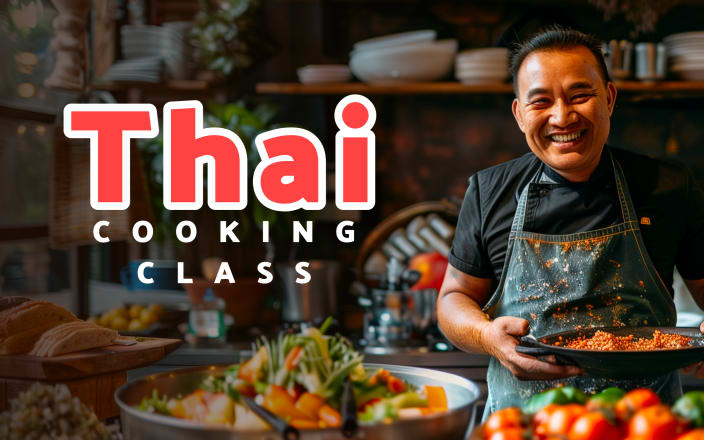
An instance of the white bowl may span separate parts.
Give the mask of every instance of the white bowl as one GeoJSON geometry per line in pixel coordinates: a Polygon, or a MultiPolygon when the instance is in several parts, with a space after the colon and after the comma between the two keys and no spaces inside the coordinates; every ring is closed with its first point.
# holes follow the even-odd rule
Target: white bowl
{"type": "Polygon", "coordinates": [[[484,68],[497,69],[501,69],[508,70],[508,63],[505,61],[464,61],[455,59],[455,66],[458,68],[474,69],[476,68],[480,69],[484,68]]]}
{"type": "Polygon", "coordinates": [[[458,58],[465,58],[469,59],[478,58],[487,58],[508,59],[509,53],[508,49],[504,48],[494,47],[488,48],[469,49],[459,52],[457,55],[458,58]]]}
{"type": "Polygon", "coordinates": [[[395,83],[411,81],[432,81],[440,79],[449,74],[452,69],[457,46],[457,40],[441,40],[436,42],[414,44],[363,51],[352,55],[350,62],[350,68],[356,77],[365,82],[374,83],[395,83]]]}
{"type": "Polygon", "coordinates": [[[437,35],[434,30],[421,30],[417,31],[414,31],[387,35],[360,41],[353,45],[354,52],[374,49],[411,44],[427,42],[431,42],[435,40],[437,35]]]}

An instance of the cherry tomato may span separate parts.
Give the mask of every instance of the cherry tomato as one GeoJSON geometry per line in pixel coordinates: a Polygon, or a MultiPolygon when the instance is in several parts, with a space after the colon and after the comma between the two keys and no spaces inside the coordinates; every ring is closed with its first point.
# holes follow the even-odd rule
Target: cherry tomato
{"type": "Polygon", "coordinates": [[[520,409],[515,407],[510,407],[502,409],[491,414],[484,425],[484,434],[486,438],[490,438],[495,432],[509,428],[523,428],[523,415],[520,409]]]}
{"type": "Polygon", "coordinates": [[[678,437],[677,436],[677,440],[704,440],[704,428],[699,428],[701,429],[695,429],[683,434],[678,437]]]}
{"type": "Polygon", "coordinates": [[[560,408],[560,405],[554,404],[549,404],[539,411],[533,416],[534,432],[538,435],[542,435],[546,434],[547,428],[547,423],[549,419],[553,412],[560,408]]]}
{"type": "Polygon", "coordinates": [[[579,404],[568,404],[566,405],[561,405],[554,409],[547,419],[535,428],[536,435],[545,436],[550,436],[554,435],[559,436],[566,436],[569,432],[572,425],[578,418],[587,412],[586,408],[579,404]]]}
{"type": "Polygon", "coordinates": [[[626,421],[632,417],[639,410],[652,406],[660,404],[661,402],[658,396],[652,390],[645,388],[638,389],[635,389],[629,392],[617,402],[614,411],[616,416],[622,421],[626,421]]]}
{"type": "Polygon", "coordinates": [[[582,415],[574,421],[569,431],[568,438],[571,440],[619,440],[623,438],[622,430],[617,426],[611,423],[607,417],[602,412],[590,412],[582,415]]]}
{"type": "Polygon", "coordinates": [[[525,440],[523,428],[504,428],[493,432],[492,436],[487,437],[486,436],[487,440],[525,440]]]}
{"type": "Polygon", "coordinates": [[[670,410],[667,406],[661,405],[654,405],[640,410],[634,414],[629,423],[628,428],[629,437],[634,437],[640,440],[674,440],[684,431],[684,426],[670,410]]]}

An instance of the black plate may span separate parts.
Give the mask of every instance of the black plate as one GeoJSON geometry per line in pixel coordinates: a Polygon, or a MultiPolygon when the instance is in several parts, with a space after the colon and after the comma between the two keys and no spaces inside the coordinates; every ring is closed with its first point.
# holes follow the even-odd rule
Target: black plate
{"type": "Polygon", "coordinates": [[[577,365],[593,376],[620,378],[647,377],[661,375],[704,360],[704,336],[697,327],[606,327],[567,331],[544,336],[537,340],[530,337],[523,337],[515,350],[520,353],[537,357],[554,355],[558,363],[568,365],[577,365]],[[602,351],[573,349],[552,345],[562,337],[562,341],[571,340],[580,337],[590,337],[598,330],[606,331],[618,336],[633,335],[637,338],[645,337],[651,338],[655,330],[671,334],[678,334],[691,337],[690,348],[644,351],[602,351]]]}

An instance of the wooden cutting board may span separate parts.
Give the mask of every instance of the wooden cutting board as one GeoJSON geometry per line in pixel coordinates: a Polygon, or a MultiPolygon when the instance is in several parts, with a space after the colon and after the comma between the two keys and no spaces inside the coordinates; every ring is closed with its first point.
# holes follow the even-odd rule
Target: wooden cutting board
{"type": "Polygon", "coordinates": [[[147,338],[137,338],[138,342],[132,346],[114,345],[49,358],[26,355],[0,355],[0,378],[9,378],[45,381],[67,381],[79,379],[132,369],[155,363],[177,348],[184,341],[177,339],[147,338]]]}

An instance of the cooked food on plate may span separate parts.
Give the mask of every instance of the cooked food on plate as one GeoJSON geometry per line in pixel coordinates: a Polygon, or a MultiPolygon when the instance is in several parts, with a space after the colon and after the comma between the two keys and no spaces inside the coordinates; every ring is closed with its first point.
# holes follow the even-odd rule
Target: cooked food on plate
{"type": "Polygon", "coordinates": [[[48,357],[110,345],[118,336],[116,331],[103,328],[95,324],[79,320],[76,316],[64,308],[47,301],[35,301],[21,297],[5,297],[0,302],[0,355],[29,353],[33,355],[48,357]]]}
{"type": "Polygon", "coordinates": [[[554,345],[568,348],[586,350],[614,351],[635,350],[641,351],[686,348],[690,346],[691,338],[684,335],[663,333],[659,330],[654,330],[652,338],[635,338],[633,334],[626,336],[617,336],[612,333],[604,331],[597,331],[592,337],[579,337],[571,340],[561,341],[556,341],[554,345]]]}
{"type": "Polygon", "coordinates": [[[441,386],[428,385],[417,387],[403,381],[383,369],[368,371],[362,365],[363,358],[345,337],[325,335],[326,323],[319,329],[311,326],[297,334],[283,334],[273,340],[262,338],[254,346],[255,353],[248,361],[230,366],[221,373],[209,376],[199,385],[198,389],[185,396],[160,396],[156,389],[153,395],[142,400],[139,409],[207,424],[225,425],[237,430],[254,430],[267,429],[267,425],[252,412],[241,397],[246,395],[296,428],[303,429],[338,427],[342,425],[341,407],[345,382],[349,379],[357,408],[358,421],[362,424],[388,423],[398,419],[420,417],[446,411],[448,407],[445,391],[441,386]]]}

